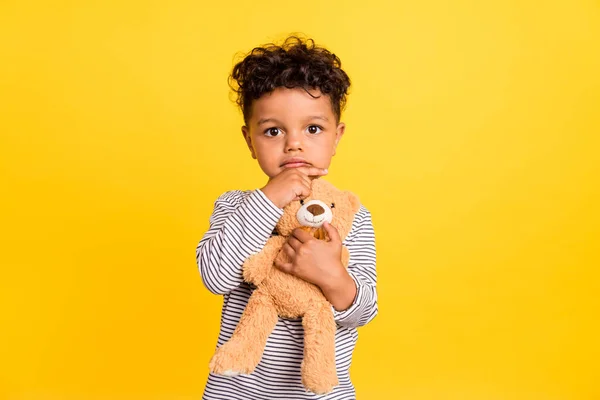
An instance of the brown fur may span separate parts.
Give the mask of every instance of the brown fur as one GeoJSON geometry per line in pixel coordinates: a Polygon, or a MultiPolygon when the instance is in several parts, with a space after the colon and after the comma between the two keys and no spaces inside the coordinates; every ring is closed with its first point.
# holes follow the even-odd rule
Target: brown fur
{"type": "MultiPolygon", "coordinates": [[[[299,202],[295,201],[286,206],[283,214],[276,227],[279,236],[271,237],[260,252],[248,258],[243,266],[243,274],[245,281],[256,285],[245,310],[230,340],[222,346],[218,348],[210,363],[211,373],[230,375],[251,373],[260,361],[265,344],[279,317],[286,318],[301,318],[304,329],[304,356],[301,370],[303,386],[315,393],[322,394],[331,391],[338,383],[335,359],[335,338],[336,326],[330,304],[318,287],[301,279],[281,271],[273,265],[277,256],[284,262],[290,261],[281,248],[293,230],[300,226],[295,216],[301,206],[299,202]]],[[[360,206],[358,198],[352,193],[339,190],[323,179],[315,179],[312,184],[311,196],[304,200],[318,199],[329,205],[334,202],[332,225],[337,229],[342,240],[346,238],[351,228],[354,217],[360,206]]],[[[316,228],[301,227],[319,239],[327,241],[327,236],[323,228],[316,228]]],[[[348,267],[349,255],[347,248],[342,246],[342,262],[344,267],[348,267]]]]}

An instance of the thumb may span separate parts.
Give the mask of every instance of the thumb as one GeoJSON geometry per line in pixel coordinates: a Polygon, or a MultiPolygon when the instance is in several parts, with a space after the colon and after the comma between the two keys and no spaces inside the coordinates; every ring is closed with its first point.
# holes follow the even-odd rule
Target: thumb
{"type": "Polygon", "coordinates": [[[337,230],[334,226],[327,222],[324,222],[323,226],[325,229],[330,239],[330,242],[341,243],[341,239],[337,230]]]}

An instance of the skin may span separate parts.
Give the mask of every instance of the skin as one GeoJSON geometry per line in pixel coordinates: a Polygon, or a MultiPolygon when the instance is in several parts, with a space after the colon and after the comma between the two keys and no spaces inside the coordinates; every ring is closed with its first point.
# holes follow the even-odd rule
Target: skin
{"type": "MultiPolygon", "coordinates": [[[[301,88],[288,89],[281,86],[253,101],[250,118],[242,128],[242,133],[252,157],[257,160],[261,169],[269,178],[265,186],[260,190],[280,209],[292,202],[309,196],[312,180],[327,174],[332,158],[336,153],[337,146],[345,131],[345,123],[337,122],[331,105],[329,96],[321,94],[319,90],[309,90],[314,98],[301,88]],[[289,163],[294,158],[296,162],[289,163]]],[[[324,226],[330,238],[329,242],[318,240],[300,229],[295,229],[284,245],[284,249],[292,261],[286,264],[276,263],[276,267],[285,272],[296,276],[318,286],[335,309],[339,311],[347,309],[352,303],[356,295],[356,285],[341,262],[341,254],[342,242],[336,228],[326,223],[324,226]]]]}

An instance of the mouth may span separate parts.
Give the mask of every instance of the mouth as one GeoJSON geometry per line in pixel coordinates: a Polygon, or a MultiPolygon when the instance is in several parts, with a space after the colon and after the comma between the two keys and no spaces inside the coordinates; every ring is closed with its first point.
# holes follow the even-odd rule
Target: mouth
{"type": "Polygon", "coordinates": [[[281,166],[281,167],[286,168],[294,168],[311,166],[311,164],[302,159],[296,158],[292,159],[290,159],[285,161],[281,166]]]}
{"type": "Polygon", "coordinates": [[[307,218],[308,221],[314,224],[318,224],[322,223],[325,219],[325,217],[323,216],[321,217],[315,217],[311,220],[310,220],[307,218]]]}

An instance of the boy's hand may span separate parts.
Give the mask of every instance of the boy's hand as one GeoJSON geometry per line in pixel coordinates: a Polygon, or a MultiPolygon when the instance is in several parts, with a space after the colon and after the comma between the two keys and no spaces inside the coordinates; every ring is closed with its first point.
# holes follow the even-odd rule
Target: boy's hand
{"type": "Polygon", "coordinates": [[[338,231],[331,225],[325,222],[324,227],[330,239],[329,241],[320,240],[313,237],[310,233],[306,232],[299,228],[295,229],[283,246],[283,250],[292,262],[285,263],[276,258],[275,265],[284,272],[291,274],[316,285],[323,289],[328,288],[342,277],[345,272],[341,260],[342,243],[338,231]]]}
{"type": "Polygon", "coordinates": [[[310,195],[311,185],[311,180],[319,176],[327,175],[327,170],[314,167],[299,167],[297,168],[287,168],[276,176],[270,179],[268,183],[261,190],[278,208],[283,208],[292,201],[305,198],[310,195]]]}

